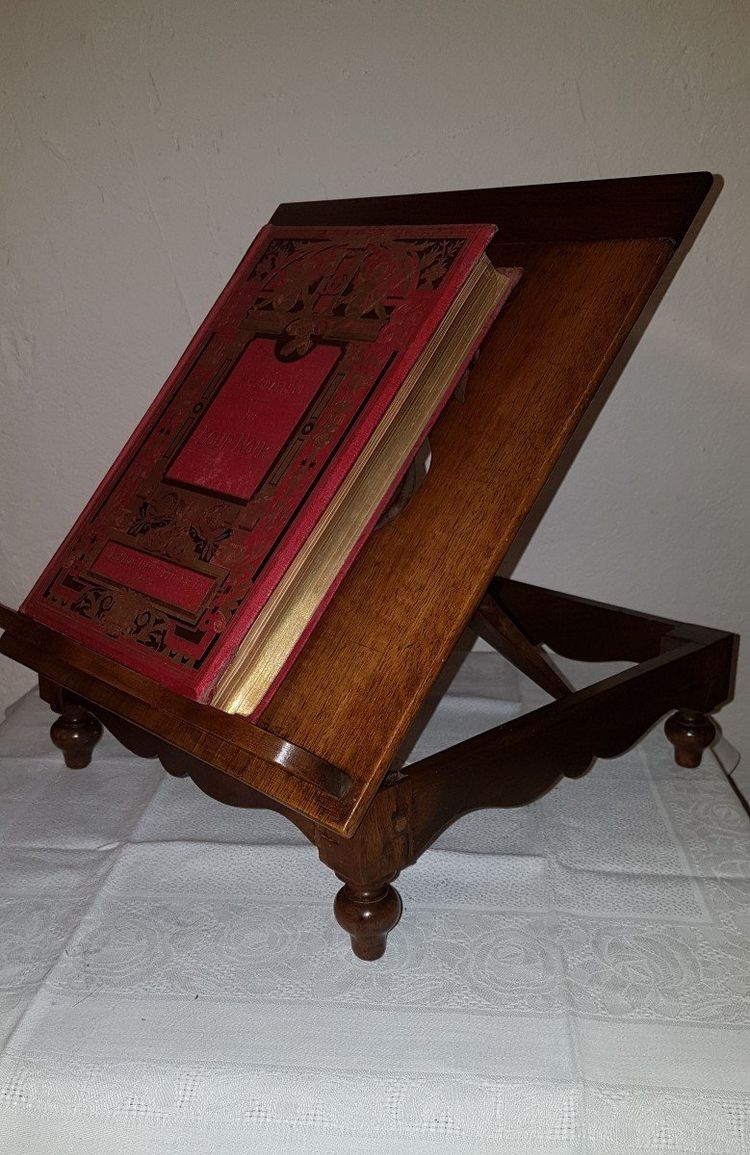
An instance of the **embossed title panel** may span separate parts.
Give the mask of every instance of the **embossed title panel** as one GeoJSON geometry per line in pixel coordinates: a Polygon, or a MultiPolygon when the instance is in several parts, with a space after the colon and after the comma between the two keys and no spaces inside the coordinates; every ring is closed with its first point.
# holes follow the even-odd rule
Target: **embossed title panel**
{"type": "Polygon", "coordinates": [[[255,338],[249,346],[165,474],[165,481],[189,486],[230,499],[249,501],[274,465],[277,482],[295,452],[295,444],[282,456],[291,429],[300,429],[300,437],[313,430],[316,415],[312,403],[341,356],[341,349],[330,345],[317,345],[304,359],[283,363],[275,354],[275,342],[268,338],[255,338]],[[306,425],[299,425],[307,413],[306,425]]]}

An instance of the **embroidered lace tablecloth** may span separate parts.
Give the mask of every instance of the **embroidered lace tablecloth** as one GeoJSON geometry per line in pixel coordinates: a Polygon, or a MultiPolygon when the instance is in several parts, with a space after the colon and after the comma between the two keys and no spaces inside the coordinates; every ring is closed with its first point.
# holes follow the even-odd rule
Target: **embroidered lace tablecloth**
{"type": "MultiPolygon", "coordinates": [[[[750,1150],[750,827],[712,755],[699,770],[678,770],[659,728],[626,757],[597,764],[587,778],[562,784],[529,808],[466,816],[399,879],[406,911],[380,963],[358,962],[331,913],[337,881],[295,829],[274,813],[232,810],[207,799],[189,780],[175,780],[104,736],[87,771],[66,771],[48,739],[49,712],[32,694],[12,708],[0,733],[0,1148],[3,1155],[202,1155],[332,1153],[555,1155],[657,1152],[732,1155],[750,1150]]],[[[475,733],[544,699],[491,652],[470,652],[414,750],[414,757],[475,733]]]]}

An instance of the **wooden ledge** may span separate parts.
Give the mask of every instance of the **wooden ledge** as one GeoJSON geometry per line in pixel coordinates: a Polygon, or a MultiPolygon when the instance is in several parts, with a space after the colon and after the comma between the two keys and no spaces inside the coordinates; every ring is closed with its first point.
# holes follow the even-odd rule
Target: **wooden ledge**
{"type": "Polygon", "coordinates": [[[337,803],[345,798],[351,787],[351,779],[339,767],[237,715],[229,715],[208,705],[191,701],[39,624],[23,614],[0,604],[0,627],[5,631],[0,639],[0,651],[87,702],[104,709],[155,736],[194,759],[214,767],[305,814],[316,810],[323,825],[340,821],[337,803]]]}

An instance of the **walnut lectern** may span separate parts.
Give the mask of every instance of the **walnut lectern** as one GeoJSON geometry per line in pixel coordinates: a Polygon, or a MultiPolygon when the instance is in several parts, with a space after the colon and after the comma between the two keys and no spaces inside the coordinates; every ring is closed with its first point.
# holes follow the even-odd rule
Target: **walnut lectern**
{"type": "Polygon", "coordinates": [[[495,222],[499,229],[488,253],[498,266],[523,265],[524,277],[482,348],[464,399],[453,399],[431,435],[432,466],[424,483],[404,509],[373,535],[258,724],[185,699],[8,609],[0,609],[0,651],[39,672],[41,694],[60,715],[51,732],[69,767],[86,767],[103,724],[136,754],[158,758],[170,773],[189,777],[216,799],[240,807],[273,807],[299,826],[342,881],[334,909],[360,959],[378,959],[402,910],[392,882],[454,819],[475,808],[524,805],[562,778],[582,776],[596,757],[618,756],[672,709],[665,729],[681,766],[695,766],[716,732],[707,715],[730,697],[736,639],[734,635],[622,610],[498,577],[499,565],[712,186],[710,173],[282,205],[272,219],[281,225],[495,222]],[[403,738],[466,624],[470,624],[554,697],[552,703],[405,768],[391,770],[403,738]],[[547,659],[542,645],[563,656],[586,661],[629,660],[635,667],[574,692],[547,659]]]}

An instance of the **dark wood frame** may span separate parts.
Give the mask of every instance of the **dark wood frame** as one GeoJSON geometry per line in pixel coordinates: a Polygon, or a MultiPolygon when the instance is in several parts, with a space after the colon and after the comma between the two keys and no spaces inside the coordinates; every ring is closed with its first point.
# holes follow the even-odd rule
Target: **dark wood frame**
{"type": "Polygon", "coordinates": [[[275,223],[419,224],[496,220],[499,232],[489,254],[498,263],[524,265],[522,284],[483,348],[464,401],[454,400],[431,435],[434,462],[427,479],[405,510],[372,536],[259,724],[189,701],[2,606],[0,651],[37,671],[42,696],[60,716],[51,731],[69,767],[86,767],[103,725],[141,757],[158,757],[169,773],[191,777],[206,793],[233,806],[275,808],[302,829],[343,883],[334,910],[360,959],[380,958],[402,905],[391,883],[452,821],[476,808],[521,805],[538,797],[563,777],[581,776],[597,757],[615,757],[637,741],[662,715],[677,710],[665,726],[680,766],[695,766],[716,732],[708,716],[731,695],[737,639],[734,635],[623,610],[503,579],[497,573],[520,529],[586,423],[582,420],[646,304],[715,184],[708,173],[280,206],[275,223]],[[468,623],[553,697],[552,703],[399,771],[398,749],[460,633],[468,623]],[[575,692],[548,658],[548,650],[581,661],[631,661],[632,669],[575,692]]]}

